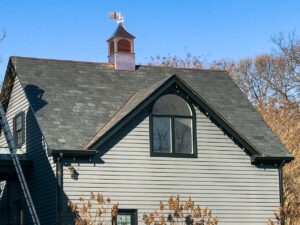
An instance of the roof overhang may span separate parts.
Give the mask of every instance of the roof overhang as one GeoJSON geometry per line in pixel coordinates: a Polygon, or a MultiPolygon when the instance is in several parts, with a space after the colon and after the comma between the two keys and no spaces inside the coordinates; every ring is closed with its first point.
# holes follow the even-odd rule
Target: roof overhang
{"type": "Polygon", "coordinates": [[[254,164],[259,164],[261,163],[266,164],[270,163],[274,164],[274,163],[279,165],[283,163],[284,164],[291,162],[294,158],[293,156],[268,156],[254,155],[252,156],[251,157],[251,162],[254,164]]]}
{"type": "Polygon", "coordinates": [[[69,150],[65,149],[61,150],[53,149],[49,152],[51,152],[51,155],[55,158],[53,159],[62,158],[73,158],[78,159],[78,158],[82,159],[91,158],[95,155],[97,151],[95,150],[69,150]]]}

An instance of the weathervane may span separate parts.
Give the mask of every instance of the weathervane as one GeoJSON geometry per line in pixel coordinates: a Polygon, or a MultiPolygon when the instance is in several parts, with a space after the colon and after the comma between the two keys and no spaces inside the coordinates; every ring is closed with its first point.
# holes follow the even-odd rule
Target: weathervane
{"type": "Polygon", "coordinates": [[[113,12],[109,13],[109,15],[110,19],[118,21],[117,22],[117,24],[123,23],[124,21],[124,15],[120,12],[113,12]]]}

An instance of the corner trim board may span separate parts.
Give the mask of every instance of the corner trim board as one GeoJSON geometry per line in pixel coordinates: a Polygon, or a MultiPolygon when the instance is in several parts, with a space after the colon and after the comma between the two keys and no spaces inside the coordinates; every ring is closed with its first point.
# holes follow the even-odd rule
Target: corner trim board
{"type": "Polygon", "coordinates": [[[57,180],[56,191],[56,223],[57,225],[61,225],[62,223],[62,200],[63,182],[63,153],[60,153],[60,155],[57,159],[56,164],[56,176],[57,180]]]}

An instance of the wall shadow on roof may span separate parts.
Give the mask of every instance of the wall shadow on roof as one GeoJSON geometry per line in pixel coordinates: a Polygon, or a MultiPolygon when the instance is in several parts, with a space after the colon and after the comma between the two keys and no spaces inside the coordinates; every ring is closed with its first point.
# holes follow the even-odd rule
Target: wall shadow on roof
{"type": "Polygon", "coordinates": [[[24,89],[28,99],[35,113],[46,105],[49,103],[43,99],[43,95],[45,91],[39,87],[35,85],[26,85],[24,89]]]}

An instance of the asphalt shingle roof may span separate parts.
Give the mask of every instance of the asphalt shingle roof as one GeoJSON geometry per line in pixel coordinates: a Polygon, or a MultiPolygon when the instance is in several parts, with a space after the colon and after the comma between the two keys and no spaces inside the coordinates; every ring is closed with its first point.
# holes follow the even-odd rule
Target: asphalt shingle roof
{"type": "Polygon", "coordinates": [[[167,77],[152,85],[144,89],[139,90],[134,93],[121,107],[110,119],[100,130],[96,132],[95,136],[89,141],[85,147],[89,148],[90,147],[101,137],[107,132],[111,129],[126,116],[133,110],[143,101],[148,97],[155,91],[166,81],[172,76],[167,76],[167,77]]]}
{"type": "Polygon", "coordinates": [[[82,149],[97,132],[107,124],[110,120],[135,93],[159,83],[175,74],[186,83],[200,96],[204,99],[224,118],[256,148],[262,155],[283,157],[290,156],[282,144],[263,120],[226,72],[219,71],[188,69],[180,69],[152,66],[137,66],[136,71],[116,71],[111,64],[103,63],[84,62],[17,57],[11,57],[12,61],[17,64],[16,71],[27,96],[50,148],[55,149],[82,149]]]}

